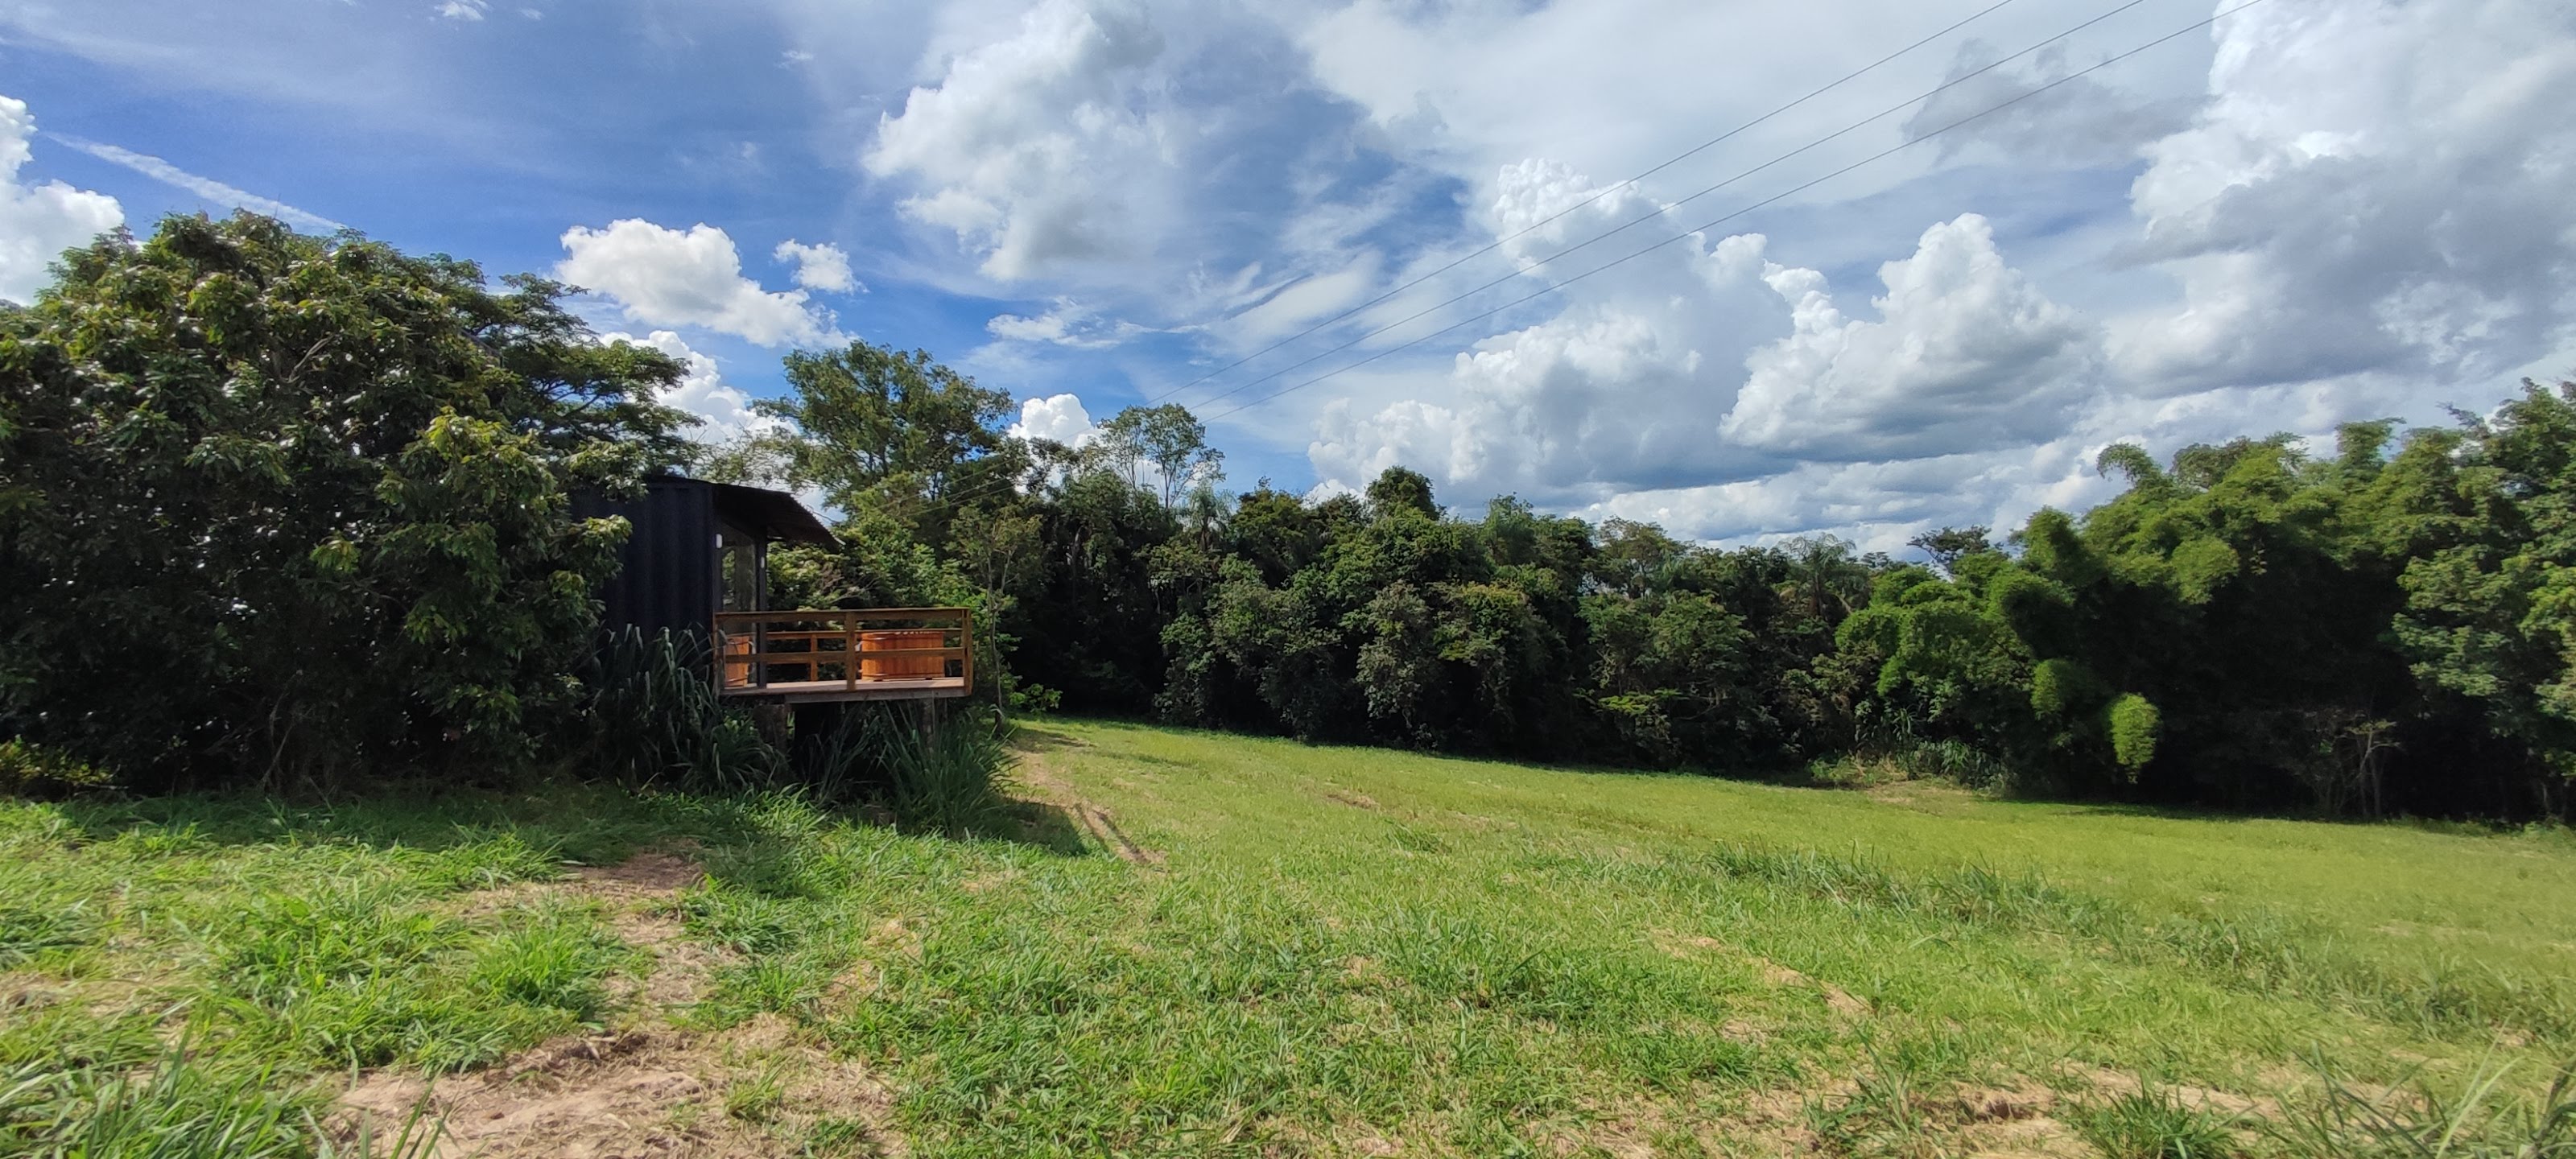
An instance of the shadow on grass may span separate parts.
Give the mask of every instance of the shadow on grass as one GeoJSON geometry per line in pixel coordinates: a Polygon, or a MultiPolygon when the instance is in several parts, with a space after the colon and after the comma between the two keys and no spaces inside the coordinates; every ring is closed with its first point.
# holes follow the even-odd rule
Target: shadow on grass
{"type": "Polygon", "coordinates": [[[165,796],[73,798],[56,806],[85,841],[106,841],[130,836],[177,843],[228,846],[291,844],[346,844],[378,849],[400,847],[438,851],[510,835],[566,859],[590,864],[614,863],[640,848],[682,840],[722,844],[753,832],[755,800],[637,793],[606,785],[554,781],[518,791],[392,787],[331,801],[304,801],[247,793],[195,793],[165,796]]]}
{"type": "Polygon", "coordinates": [[[1036,801],[1012,800],[1003,810],[1004,825],[993,826],[999,831],[974,835],[1011,840],[1066,857],[1090,856],[1097,851],[1085,840],[1083,831],[1066,809],[1056,805],[1036,801]]]}
{"type": "MultiPolygon", "coordinates": [[[[399,847],[435,852],[510,837],[560,860],[589,865],[615,865],[643,849],[678,846],[722,847],[759,840],[765,828],[761,816],[793,793],[713,795],[630,789],[610,783],[552,781],[521,790],[391,788],[329,802],[298,801],[249,793],[202,793],[156,797],[77,797],[54,804],[84,844],[130,838],[181,845],[245,846],[289,844],[342,844],[381,850],[399,847]]],[[[1089,854],[1075,821],[1054,806],[1013,800],[958,837],[1017,842],[1069,857],[1089,854]]],[[[881,808],[854,805],[816,807],[826,818],[858,826],[894,828],[881,808]]]]}
{"type": "Polygon", "coordinates": [[[1008,732],[1007,743],[1015,750],[1041,753],[1092,747],[1088,743],[1043,722],[1023,718],[1013,723],[1008,732]]]}

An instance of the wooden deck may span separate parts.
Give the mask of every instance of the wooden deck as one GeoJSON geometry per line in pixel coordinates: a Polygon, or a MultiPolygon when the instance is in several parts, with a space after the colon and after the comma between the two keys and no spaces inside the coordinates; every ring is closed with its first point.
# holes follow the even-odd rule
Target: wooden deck
{"type": "Polygon", "coordinates": [[[765,685],[724,689],[726,696],[754,696],[790,703],[932,699],[962,697],[970,691],[965,681],[957,676],[931,678],[864,678],[853,686],[843,680],[831,679],[816,681],[774,681],[765,685]]]}
{"type": "Polygon", "coordinates": [[[972,689],[971,611],[961,608],[892,608],[884,609],[812,609],[718,613],[713,621],[718,692],[725,697],[754,697],[789,703],[938,699],[968,696],[972,689]]]}

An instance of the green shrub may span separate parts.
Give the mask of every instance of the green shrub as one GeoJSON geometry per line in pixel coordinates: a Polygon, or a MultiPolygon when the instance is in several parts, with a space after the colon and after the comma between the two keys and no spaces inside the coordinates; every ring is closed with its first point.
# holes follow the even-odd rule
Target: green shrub
{"type": "Polygon", "coordinates": [[[14,737],[0,742],[0,794],[26,796],[56,796],[71,792],[107,788],[113,784],[113,777],[106,771],[59,751],[14,737]]]}
{"type": "Polygon", "coordinates": [[[2108,708],[2108,729],[2115,756],[2120,765],[2134,777],[2136,771],[2151,762],[2155,756],[2161,724],[2161,713],[2154,704],[2141,696],[2132,693],[2119,696],[2108,708]]]}

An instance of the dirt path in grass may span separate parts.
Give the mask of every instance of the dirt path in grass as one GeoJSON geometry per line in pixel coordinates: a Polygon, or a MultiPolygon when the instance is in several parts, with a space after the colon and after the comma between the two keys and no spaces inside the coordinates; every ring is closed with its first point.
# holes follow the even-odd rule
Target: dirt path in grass
{"type": "Polygon", "coordinates": [[[1111,812],[1081,796],[1051,765],[1033,753],[1021,752],[1018,759],[1019,779],[1042,803],[1055,806],[1069,814],[1091,839],[1110,852],[1132,864],[1152,868],[1161,868],[1166,858],[1162,852],[1147,848],[1134,841],[1117,823],[1111,812]]]}
{"type": "Polygon", "coordinates": [[[763,1015],[721,1033],[690,1030],[674,1021],[702,997],[721,955],[685,938],[672,906],[678,895],[704,877],[697,864],[673,852],[646,852],[618,866],[578,869],[568,880],[511,887],[466,899],[467,913],[546,895],[601,903],[620,938],[652,955],[652,968],[630,994],[633,1024],[606,1033],[567,1037],[544,1043],[487,1070],[430,1082],[409,1073],[382,1070],[361,1076],[342,1097],[337,1129],[344,1142],[371,1131],[378,1151],[412,1122],[415,1136],[434,1122],[439,1132],[434,1159],[674,1159],[722,1156],[780,1157],[818,1153],[906,1155],[909,1148],[893,1128],[890,1093],[859,1061],[833,1057],[814,1037],[776,1015],[763,1015]]]}

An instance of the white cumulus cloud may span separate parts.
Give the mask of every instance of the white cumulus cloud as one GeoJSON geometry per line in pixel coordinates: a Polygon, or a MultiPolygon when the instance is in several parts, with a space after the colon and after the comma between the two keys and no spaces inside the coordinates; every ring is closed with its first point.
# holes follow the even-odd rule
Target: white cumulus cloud
{"type": "Polygon", "coordinates": [[[1070,446],[1082,446],[1096,435],[1096,425],[1076,394],[1061,393],[1050,396],[1023,400],[1020,419],[1007,429],[1006,434],[1012,438],[1026,440],[1046,439],[1070,446]]]}
{"type": "Polygon", "coordinates": [[[684,232],[639,219],[621,219],[600,230],[575,226],[560,238],[569,256],[556,267],[557,278],[613,298],[630,321],[650,326],[698,325],[769,346],[837,340],[830,313],[809,303],[805,290],[766,291],[742,273],[739,251],[726,231],[701,222],[684,232]]]}
{"type": "Polygon", "coordinates": [[[864,289],[854,276],[848,254],[836,245],[825,243],[809,245],[790,239],[780,243],[773,252],[773,259],[794,265],[793,281],[800,287],[817,291],[847,293],[864,289]]]}
{"type": "Polygon", "coordinates": [[[0,298],[26,303],[49,281],[48,267],[64,250],[87,244],[97,235],[123,223],[122,209],[114,197],[76,189],[62,182],[21,183],[18,172],[31,158],[30,143],[37,125],[25,102],[0,95],[0,298]]]}
{"type": "MultiPolygon", "coordinates": [[[[1394,401],[1331,400],[1321,408],[1306,456],[1320,479],[1344,487],[1364,484],[1387,466],[1402,464],[1431,474],[1465,503],[1505,490],[1551,504],[1587,501],[1628,488],[1665,485],[1676,478],[1747,470],[1759,459],[1725,443],[1717,430],[1742,381],[1741,352],[1783,331],[1778,298],[1763,284],[1765,237],[1740,234],[1713,243],[1678,243],[1569,290],[1570,300],[1544,321],[1483,339],[1455,358],[1437,384],[1415,382],[1416,397],[1394,401]]],[[[1584,205],[1603,188],[1559,163],[1531,159],[1502,168],[1489,214],[1495,236],[1503,239],[1571,206],[1581,207],[1504,248],[1526,269],[1534,258],[1652,209],[1653,203],[1624,190],[1584,205]]],[[[1550,279],[1586,268],[1578,261],[1538,271],[1550,279]]],[[[1672,228],[1659,220],[1638,230],[1642,238],[1672,228]]]]}
{"type": "Polygon", "coordinates": [[[690,347],[676,332],[658,329],[640,337],[620,331],[601,334],[599,339],[608,345],[621,342],[651,348],[680,362],[685,370],[681,382],[657,400],[698,417],[702,424],[685,432],[691,439],[711,444],[724,442],[752,432],[776,429],[784,425],[780,421],[753,412],[749,395],[724,382],[717,360],[690,347]]]}
{"type": "Polygon", "coordinates": [[[958,54],[937,86],[912,89],[900,113],[884,117],[864,165],[877,176],[907,178],[923,190],[900,204],[907,218],[950,231],[978,258],[984,275],[1015,281],[1047,275],[1081,263],[1124,258],[1148,248],[1156,222],[1151,187],[1169,175],[1168,122],[1145,90],[1145,67],[1161,54],[1164,43],[1140,10],[1122,4],[1048,0],[1025,14],[1016,36],[958,54]]]}
{"type": "Polygon", "coordinates": [[[1750,374],[1719,430],[1740,444],[1812,459],[1849,461],[1948,453],[2045,439],[2064,430],[2070,411],[2094,391],[2095,330],[2076,313],[2045,298],[2004,262],[1985,218],[1970,214],[1926,229],[1913,256],[1880,267],[1886,294],[1873,301],[1883,320],[1846,318],[1834,303],[1821,273],[1768,264],[1763,278],[1791,307],[1793,333],[1753,352],[1744,362],[1750,374]]]}

